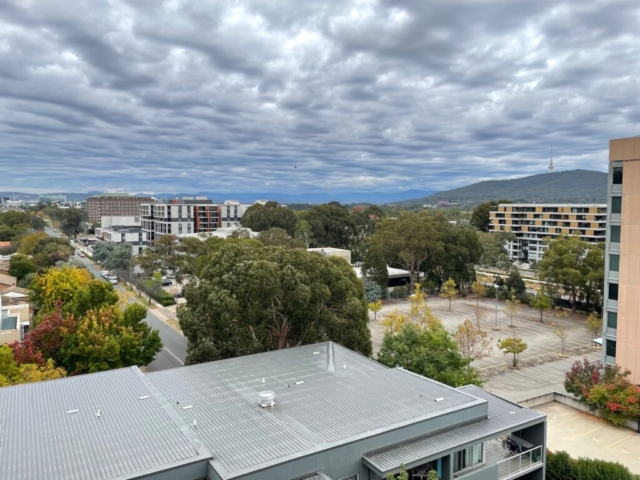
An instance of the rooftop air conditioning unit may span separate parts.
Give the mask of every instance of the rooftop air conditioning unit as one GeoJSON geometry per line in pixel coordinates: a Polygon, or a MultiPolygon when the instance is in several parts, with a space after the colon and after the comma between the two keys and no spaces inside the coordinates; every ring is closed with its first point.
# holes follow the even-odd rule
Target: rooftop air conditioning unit
{"type": "Polygon", "coordinates": [[[260,395],[259,405],[264,408],[267,408],[272,407],[275,405],[274,401],[275,397],[275,393],[272,391],[262,391],[264,392],[260,392],[259,397],[260,395]]]}

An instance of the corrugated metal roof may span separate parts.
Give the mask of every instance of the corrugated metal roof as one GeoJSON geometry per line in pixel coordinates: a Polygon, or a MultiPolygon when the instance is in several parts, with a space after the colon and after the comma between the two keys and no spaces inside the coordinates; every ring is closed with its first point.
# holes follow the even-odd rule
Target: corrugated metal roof
{"type": "Polygon", "coordinates": [[[333,443],[391,428],[405,422],[424,418],[444,410],[479,402],[476,398],[465,393],[398,369],[390,369],[335,344],[323,343],[151,373],[147,375],[174,405],[190,426],[196,419],[198,436],[212,452],[216,460],[229,472],[247,469],[289,456],[327,447],[333,443]],[[258,405],[259,391],[274,390],[276,408],[264,409],[258,405]]]}
{"type": "Polygon", "coordinates": [[[199,457],[197,452],[144,383],[141,372],[134,368],[125,368],[111,371],[37,383],[0,388],[0,477],[4,480],[107,480],[199,457]]]}
{"type": "Polygon", "coordinates": [[[491,394],[476,386],[466,386],[458,389],[458,390],[487,401],[489,409],[489,418],[439,433],[394,447],[365,455],[364,458],[373,466],[382,472],[392,471],[402,464],[407,465],[436,455],[461,445],[476,441],[511,430],[517,429],[519,426],[535,420],[545,418],[543,414],[517,405],[491,394]]]}

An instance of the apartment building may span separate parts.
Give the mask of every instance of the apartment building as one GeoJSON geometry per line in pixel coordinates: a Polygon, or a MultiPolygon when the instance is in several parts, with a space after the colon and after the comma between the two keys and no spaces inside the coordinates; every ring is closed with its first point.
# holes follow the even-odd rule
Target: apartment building
{"type": "Polygon", "coordinates": [[[502,232],[512,232],[516,237],[516,241],[508,242],[506,247],[511,260],[523,262],[540,261],[547,247],[543,240],[547,237],[554,238],[560,235],[579,235],[581,239],[593,243],[604,242],[606,237],[607,204],[501,204],[497,207],[494,207],[490,213],[491,224],[490,229],[491,233],[502,232]]]}
{"type": "Polygon", "coordinates": [[[153,202],[153,199],[149,197],[143,197],[131,196],[126,193],[106,193],[87,198],[86,204],[87,214],[87,222],[100,224],[102,216],[113,216],[122,217],[139,215],[141,205],[153,202]]]}
{"type": "Polygon", "coordinates": [[[388,368],[332,342],[325,342],[144,374],[134,367],[0,389],[0,417],[7,419],[0,431],[0,479],[13,480],[29,478],[103,480],[115,479],[252,480],[380,480],[404,466],[412,478],[425,478],[428,471],[435,470],[440,480],[489,480],[508,479],[541,480],[545,479],[546,415],[507,401],[474,386],[453,388],[399,368],[388,368]]]}
{"type": "Polygon", "coordinates": [[[610,140],[609,149],[608,214],[609,225],[607,236],[605,264],[605,285],[603,315],[603,360],[605,364],[616,364],[631,371],[630,381],[635,384],[640,384],[640,190],[640,137],[610,140]]]}
{"type": "Polygon", "coordinates": [[[195,234],[212,232],[222,228],[241,227],[241,217],[249,206],[241,204],[236,201],[227,201],[222,204],[215,204],[205,197],[185,197],[181,199],[165,200],[157,200],[152,203],[145,203],[140,206],[140,214],[144,245],[150,246],[156,239],[164,235],[174,235],[179,238],[195,234]]]}

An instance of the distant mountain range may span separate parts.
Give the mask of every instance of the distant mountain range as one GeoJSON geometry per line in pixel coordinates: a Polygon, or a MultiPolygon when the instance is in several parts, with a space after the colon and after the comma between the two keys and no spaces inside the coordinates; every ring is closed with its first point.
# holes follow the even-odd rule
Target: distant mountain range
{"type": "Polygon", "coordinates": [[[426,205],[434,205],[441,201],[446,201],[468,205],[475,205],[491,200],[506,199],[518,203],[607,203],[607,174],[602,172],[586,170],[570,170],[534,175],[515,179],[483,181],[467,186],[413,199],[396,202],[393,204],[406,208],[414,208],[426,205]]]}
{"type": "MultiPolygon", "coordinates": [[[[434,192],[423,190],[408,190],[399,192],[327,192],[294,194],[266,192],[258,193],[223,193],[207,192],[173,193],[155,193],[151,196],[158,198],[181,198],[185,196],[205,196],[216,202],[222,202],[226,200],[237,200],[243,203],[252,203],[258,200],[267,200],[276,201],[282,204],[319,204],[334,201],[338,201],[344,204],[364,203],[381,204],[392,203],[413,198],[426,196],[434,192]]],[[[0,196],[13,198],[15,195],[16,200],[36,201],[40,195],[20,192],[0,192],[0,196]]],[[[70,192],[55,193],[66,196],[68,201],[84,201],[87,197],[101,192],[76,193],[70,192]]],[[[149,196],[141,194],[138,196],[149,196]]]]}

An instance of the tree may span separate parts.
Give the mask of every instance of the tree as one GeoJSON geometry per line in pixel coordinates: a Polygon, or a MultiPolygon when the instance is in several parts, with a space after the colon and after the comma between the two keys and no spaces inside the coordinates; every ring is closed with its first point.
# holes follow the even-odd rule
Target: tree
{"type": "Polygon", "coordinates": [[[244,213],[242,219],[242,225],[256,232],[262,232],[274,228],[279,228],[285,230],[290,236],[294,236],[296,232],[296,227],[298,220],[294,212],[288,208],[282,206],[275,202],[266,202],[264,205],[257,203],[249,207],[244,213]]]}
{"type": "Polygon", "coordinates": [[[569,335],[570,328],[567,328],[564,323],[553,323],[551,324],[554,328],[553,332],[555,336],[559,338],[561,342],[561,356],[566,357],[565,353],[566,345],[566,341],[569,335]]]}
{"type": "Polygon", "coordinates": [[[298,239],[291,237],[286,230],[278,227],[274,227],[261,232],[258,238],[265,246],[280,246],[288,248],[305,248],[304,242],[298,239]]]}
{"type": "MultiPolygon", "coordinates": [[[[313,234],[311,228],[309,224],[306,220],[300,220],[295,227],[294,238],[301,240],[304,243],[306,248],[309,248],[312,243],[314,243],[313,234]]],[[[243,221],[244,223],[244,216],[243,221]]]]}
{"type": "Polygon", "coordinates": [[[379,300],[368,303],[368,310],[374,313],[374,321],[377,320],[377,313],[381,310],[382,306],[382,300],[379,300]]]}
{"type": "Polygon", "coordinates": [[[47,234],[43,232],[39,232],[27,235],[20,240],[20,244],[18,249],[19,253],[26,255],[33,255],[34,251],[39,240],[43,238],[47,238],[47,234]]]}
{"type": "Polygon", "coordinates": [[[476,281],[477,282],[473,282],[472,287],[472,291],[476,296],[476,307],[479,307],[479,302],[480,298],[483,298],[486,294],[486,288],[483,284],[476,281]]]}
{"type": "Polygon", "coordinates": [[[388,284],[388,273],[387,264],[383,251],[378,244],[372,248],[369,244],[361,265],[361,273],[363,278],[378,284],[380,288],[386,291],[388,284]]]}
{"type": "Polygon", "coordinates": [[[467,367],[471,360],[464,358],[458,350],[458,346],[443,326],[435,324],[429,328],[423,328],[408,321],[396,334],[386,332],[378,358],[379,362],[390,367],[398,366],[418,374],[455,387],[471,383],[480,384],[480,378],[475,369],[467,367]]]}
{"type": "Polygon", "coordinates": [[[491,342],[494,338],[489,338],[487,333],[479,328],[480,327],[467,319],[463,323],[459,325],[453,335],[454,339],[458,345],[460,352],[469,362],[466,368],[470,368],[470,365],[473,360],[484,358],[492,354],[491,342]]]}
{"type": "Polygon", "coordinates": [[[481,256],[478,262],[479,265],[486,268],[497,268],[506,272],[511,266],[511,262],[504,244],[508,241],[515,241],[515,235],[510,232],[485,233],[478,230],[477,234],[478,240],[481,246],[482,252],[481,256]]]}
{"type": "Polygon", "coordinates": [[[164,257],[174,256],[175,252],[176,246],[178,242],[178,237],[174,235],[168,234],[170,235],[163,235],[158,238],[154,241],[155,248],[157,253],[164,257]]]}
{"type": "Polygon", "coordinates": [[[577,299],[580,288],[585,282],[588,272],[584,261],[591,246],[588,242],[583,241],[577,236],[559,236],[552,240],[548,241],[548,248],[539,264],[539,278],[544,281],[554,283],[562,286],[566,294],[570,296],[574,313],[577,308],[577,299]]]}
{"type": "Polygon", "coordinates": [[[610,462],[602,460],[589,458],[583,458],[573,459],[565,451],[555,452],[548,450],[546,454],[546,480],[637,480],[638,476],[630,472],[628,468],[618,463],[610,462]]]}
{"type": "Polygon", "coordinates": [[[509,298],[506,299],[505,302],[504,310],[506,314],[510,319],[510,327],[514,328],[513,319],[518,313],[520,309],[520,302],[513,291],[509,291],[509,298]]]}
{"type": "Polygon", "coordinates": [[[65,377],[67,373],[61,368],[57,368],[51,359],[45,361],[41,364],[26,363],[20,364],[15,361],[12,348],[3,344],[0,348],[0,387],[12,385],[36,382],[65,377]]]}
{"type": "Polygon", "coordinates": [[[420,284],[416,284],[414,292],[409,298],[410,306],[410,310],[408,314],[400,313],[396,310],[387,314],[383,320],[382,324],[386,333],[395,334],[399,332],[405,324],[410,323],[421,328],[429,328],[435,326],[442,326],[440,319],[432,313],[431,309],[426,302],[427,295],[422,290],[420,284]]]}
{"type": "Polygon", "coordinates": [[[94,261],[103,263],[107,261],[113,252],[116,248],[117,244],[113,242],[109,241],[102,241],[97,243],[93,248],[93,255],[92,257],[94,261]]]}
{"type": "Polygon", "coordinates": [[[539,292],[539,293],[531,298],[530,303],[530,307],[540,312],[540,322],[543,322],[543,313],[549,311],[553,306],[553,300],[547,295],[543,292],[539,292]]]}
{"type": "MultiPolygon", "coordinates": [[[[438,220],[430,216],[407,212],[402,214],[397,218],[387,218],[379,222],[377,232],[369,237],[370,248],[366,255],[379,255],[386,264],[399,266],[409,271],[412,289],[422,265],[429,257],[443,251],[443,246],[440,233],[437,227],[438,220]]],[[[368,262],[367,257],[364,262],[368,262]]]]}
{"type": "Polygon", "coordinates": [[[367,327],[368,315],[363,285],[350,266],[340,258],[312,254],[303,249],[287,249],[280,247],[266,247],[255,241],[241,240],[223,244],[217,252],[211,255],[199,275],[199,280],[188,285],[184,291],[187,302],[178,308],[178,318],[182,329],[189,342],[187,363],[197,363],[322,341],[332,340],[368,356],[371,352],[370,332],[367,327]]]}
{"type": "Polygon", "coordinates": [[[70,208],[63,211],[62,218],[60,222],[60,226],[62,230],[68,237],[72,237],[79,233],[84,222],[85,214],[83,210],[74,208],[70,208]]]}
{"type": "Polygon", "coordinates": [[[29,257],[20,254],[16,254],[11,257],[9,263],[9,275],[16,277],[19,281],[25,278],[28,274],[36,272],[37,268],[33,263],[29,257]]]}
{"type": "Polygon", "coordinates": [[[365,297],[368,302],[373,302],[378,300],[385,296],[386,290],[382,288],[375,282],[364,276],[362,279],[365,290],[365,297]]]}
{"type": "Polygon", "coordinates": [[[440,480],[436,471],[432,469],[432,470],[429,471],[427,475],[427,479],[425,480],[440,480]]]}
{"type": "Polygon", "coordinates": [[[599,316],[597,312],[592,312],[587,318],[585,324],[587,330],[591,332],[594,339],[602,335],[603,321],[601,317],[599,316]]]}
{"type": "Polygon", "coordinates": [[[6,225],[0,225],[0,241],[11,241],[16,235],[16,233],[13,228],[10,227],[6,225]]]}
{"type": "MultiPolygon", "coordinates": [[[[149,248],[145,248],[141,253],[134,257],[134,263],[138,265],[143,269],[146,275],[152,276],[157,269],[160,268],[162,261],[160,255],[149,248]]],[[[95,260],[95,254],[94,257],[95,260]]]]}
{"type": "Polygon", "coordinates": [[[518,364],[518,355],[525,351],[528,347],[527,343],[524,342],[521,338],[516,335],[503,339],[499,339],[497,343],[498,348],[506,354],[513,354],[513,361],[512,365],[515,369],[518,364]]]}
{"type": "Polygon", "coordinates": [[[93,278],[89,272],[83,269],[64,267],[59,269],[49,269],[36,276],[31,284],[30,295],[30,300],[34,302],[38,310],[38,318],[48,313],[60,309],[65,313],[69,313],[79,317],[85,315],[89,310],[116,304],[119,298],[112,285],[106,282],[93,278]]]}
{"type": "Polygon", "coordinates": [[[444,279],[451,278],[456,281],[461,292],[475,277],[475,266],[480,260],[482,253],[482,247],[478,239],[477,232],[472,227],[452,225],[442,217],[437,217],[434,225],[443,244],[442,253],[430,257],[425,264],[431,271],[431,275],[437,283],[441,283],[444,279]]]}
{"type": "Polygon", "coordinates": [[[451,277],[447,281],[442,284],[440,292],[440,297],[448,299],[449,303],[449,311],[451,311],[452,299],[456,297],[457,293],[457,287],[455,282],[451,277]]]}
{"type": "Polygon", "coordinates": [[[480,328],[483,321],[487,318],[489,314],[487,310],[484,308],[480,306],[476,306],[474,309],[474,316],[476,320],[476,325],[480,328]]]}
{"type": "Polygon", "coordinates": [[[132,256],[133,248],[130,243],[121,243],[114,249],[104,263],[105,268],[111,271],[118,272],[126,271],[129,272],[132,268],[132,256]]]}
{"type": "Polygon", "coordinates": [[[506,281],[505,284],[508,290],[513,293],[518,297],[519,297],[526,293],[526,286],[524,280],[523,280],[517,267],[512,267],[509,276],[506,281]]]}
{"type": "Polygon", "coordinates": [[[350,249],[353,233],[355,229],[354,223],[347,210],[338,202],[329,202],[329,203],[313,206],[302,219],[307,221],[312,233],[312,246],[317,247],[330,247],[346,249],[350,249]]]}
{"type": "Polygon", "coordinates": [[[32,214],[30,217],[30,227],[35,230],[40,231],[44,230],[47,224],[46,223],[44,219],[36,215],[32,214]]]}
{"type": "Polygon", "coordinates": [[[67,262],[73,253],[73,249],[70,245],[68,239],[64,238],[58,238],[46,236],[38,239],[33,248],[32,256],[34,264],[41,268],[45,268],[53,266],[58,262],[67,262]]]}
{"type": "Polygon", "coordinates": [[[489,232],[490,223],[490,213],[493,208],[498,206],[499,204],[512,203],[511,201],[502,199],[500,200],[496,200],[483,203],[477,206],[474,210],[471,217],[470,223],[479,230],[483,232],[489,232]]]}
{"type": "Polygon", "coordinates": [[[586,308],[589,309],[590,305],[595,311],[602,303],[602,293],[604,290],[604,280],[605,254],[604,243],[600,243],[596,245],[590,245],[586,255],[583,260],[584,268],[586,272],[581,289],[584,292],[586,308]]]}
{"type": "Polygon", "coordinates": [[[11,210],[4,213],[0,218],[1,222],[5,225],[9,227],[15,227],[16,225],[25,224],[30,225],[30,217],[27,213],[15,210],[11,210]]]}
{"type": "Polygon", "coordinates": [[[157,330],[152,330],[144,321],[147,309],[137,304],[132,304],[124,310],[114,305],[88,311],[84,316],[78,317],[58,310],[44,316],[39,325],[27,335],[27,339],[45,358],[52,359],[56,365],[63,366],[70,374],[82,374],[136,365],[141,366],[148,365],[163,346],[157,330]]]}

